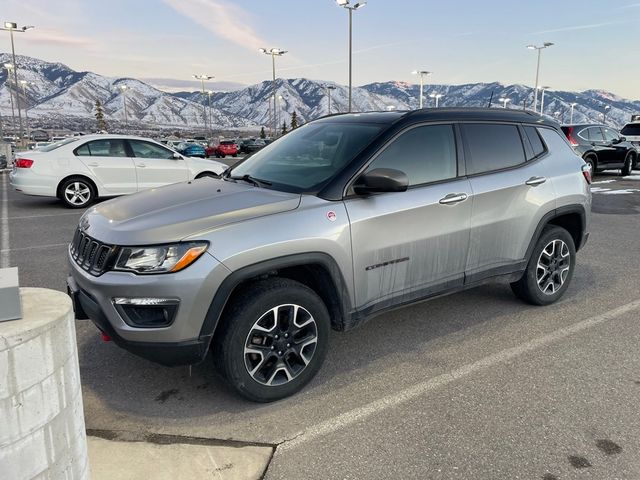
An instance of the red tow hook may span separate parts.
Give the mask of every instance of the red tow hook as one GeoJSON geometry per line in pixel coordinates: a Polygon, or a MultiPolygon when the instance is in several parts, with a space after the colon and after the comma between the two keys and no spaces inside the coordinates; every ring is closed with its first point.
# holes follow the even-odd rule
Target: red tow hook
{"type": "Polygon", "coordinates": [[[106,333],[105,332],[101,332],[101,337],[104,342],[110,342],[112,340],[110,336],[106,333]]]}

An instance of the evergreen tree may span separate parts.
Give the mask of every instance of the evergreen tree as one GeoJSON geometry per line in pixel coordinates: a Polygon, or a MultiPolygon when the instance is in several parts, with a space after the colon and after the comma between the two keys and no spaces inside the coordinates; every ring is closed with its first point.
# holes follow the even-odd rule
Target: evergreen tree
{"type": "Polygon", "coordinates": [[[96,100],[95,107],[95,117],[97,121],[97,127],[99,131],[106,131],[107,128],[106,123],[104,116],[104,110],[100,100],[96,100]]]}
{"type": "Polygon", "coordinates": [[[282,135],[286,134],[288,131],[286,121],[283,121],[282,130],[282,135]]]}
{"type": "Polygon", "coordinates": [[[265,126],[261,127],[260,136],[261,139],[265,139],[266,137],[266,135],[264,127],[265,126]]]}
{"type": "Polygon", "coordinates": [[[298,123],[297,113],[294,111],[292,112],[290,124],[291,130],[295,129],[299,126],[298,123]]]}

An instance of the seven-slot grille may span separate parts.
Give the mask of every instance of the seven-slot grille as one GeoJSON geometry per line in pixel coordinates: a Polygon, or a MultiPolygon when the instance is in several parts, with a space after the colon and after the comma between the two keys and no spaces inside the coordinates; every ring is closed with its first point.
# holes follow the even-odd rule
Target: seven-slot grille
{"type": "Polygon", "coordinates": [[[70,246],[70,252],[76,264],[94,276],[98,276],[105,272],[108,267],[109,261],[115,249],[114,246],[102,243],[97,241],[84,233],[78,228],[75,233],[73,240],[70,246]]]}

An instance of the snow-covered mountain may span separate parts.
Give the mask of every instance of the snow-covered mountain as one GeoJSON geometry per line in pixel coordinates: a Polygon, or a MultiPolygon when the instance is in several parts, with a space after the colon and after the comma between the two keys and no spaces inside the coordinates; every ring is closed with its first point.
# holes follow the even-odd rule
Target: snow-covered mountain
{"type": "MultiPolygon", "coordinates": [[[[95,125],[94,106],[97,99],[103,104],[108,125],[123,126],[125,118],[125,99],[129,124],[138,127],[152,127],[201,128],[204,124],[204,106],[208,106],[210,100],[212,122],[215,130],[246,129],[256,130],[261,126],[271,126],[273,103],[273,86],[270,80],[235,91],[213,93],[211,99],[199,92],[166,93],[136,79],[107,77],[89,72],[77,72],[60,63],[52,63],[25,56],[17,57],[19,80],[26,80],[26,102],[30,119],[45,126],[63,126],[82,121],[88,125],[95,125]]],[[[330,82],[297,78],[276,80],[276,88],[278,124],[288,123],[294,110],[302,123],[329,113],[327,87],[331,85],[331,113],[347,111],[348,91],[346,86],[330,82]]],[[[629,121],[631,114],[640,113],[640,101],[627,100],[608,92],[596,90],[581,92],[549,91],[545,93],[544,112],[562,122],[569,122],[571,106],[575,102],[574,122],[602,122],[605,105],[609,107],[606,122],[619,126],[629,121]]],[[[484,106],[502,107],[501,97],[510,98],[506,108],[531,108],[533,101],[533,89],[523,85],[506,85],[495,82],[458,85],[425,85],[425,106],[434,106],[434,100],[430,95],[440,93],[439,106],[477,107],[484,106]]],[[[403,82],[380,82],[353,88],[353,111],[361,111],[395,109],[402,110],[418,108],[419,86],[403,82]]],[[[10,90],[14,90],[13,79],[7,80],[7,72],[3,68],[0,72],[0,112],[5,118],[11,115],[10,90]]],[[[8,54],[0,54],[0,65],[11,61],[8,54]]],[[[22,85],[18,91],[24,105],[22,85]]]]}

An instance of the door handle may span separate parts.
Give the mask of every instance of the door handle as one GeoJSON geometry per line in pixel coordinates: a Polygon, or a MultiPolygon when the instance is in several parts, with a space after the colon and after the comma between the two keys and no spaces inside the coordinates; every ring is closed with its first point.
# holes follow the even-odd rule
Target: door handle
{"type": "Polygon", "coordinates": [[[139,163],[135,165],[138,167],[145,168],[146,166],[147,165],[143,163],[139,163]]]}
{"type": "Polygon", "coordinates": [[[89,163],[88,166],[91,167],[98,167],[99,165],[99,163],[95,162],[91,163],[89,163]]]}
{"type": "Polygon", "coordinates": [[[530,186],[537,186],[546,182],[547,179],[544,177],[538,177],[534,176],[527,180],[525,183],[530,186]]]}
{"type": "Polygon", "coordinates": [[[445,205],[458,203],[463,201],[467,199],[468,198],[467,194],[463,193],[457,193],[459,194],[451,193],[439,200],[439,203],[445,205]]]}

